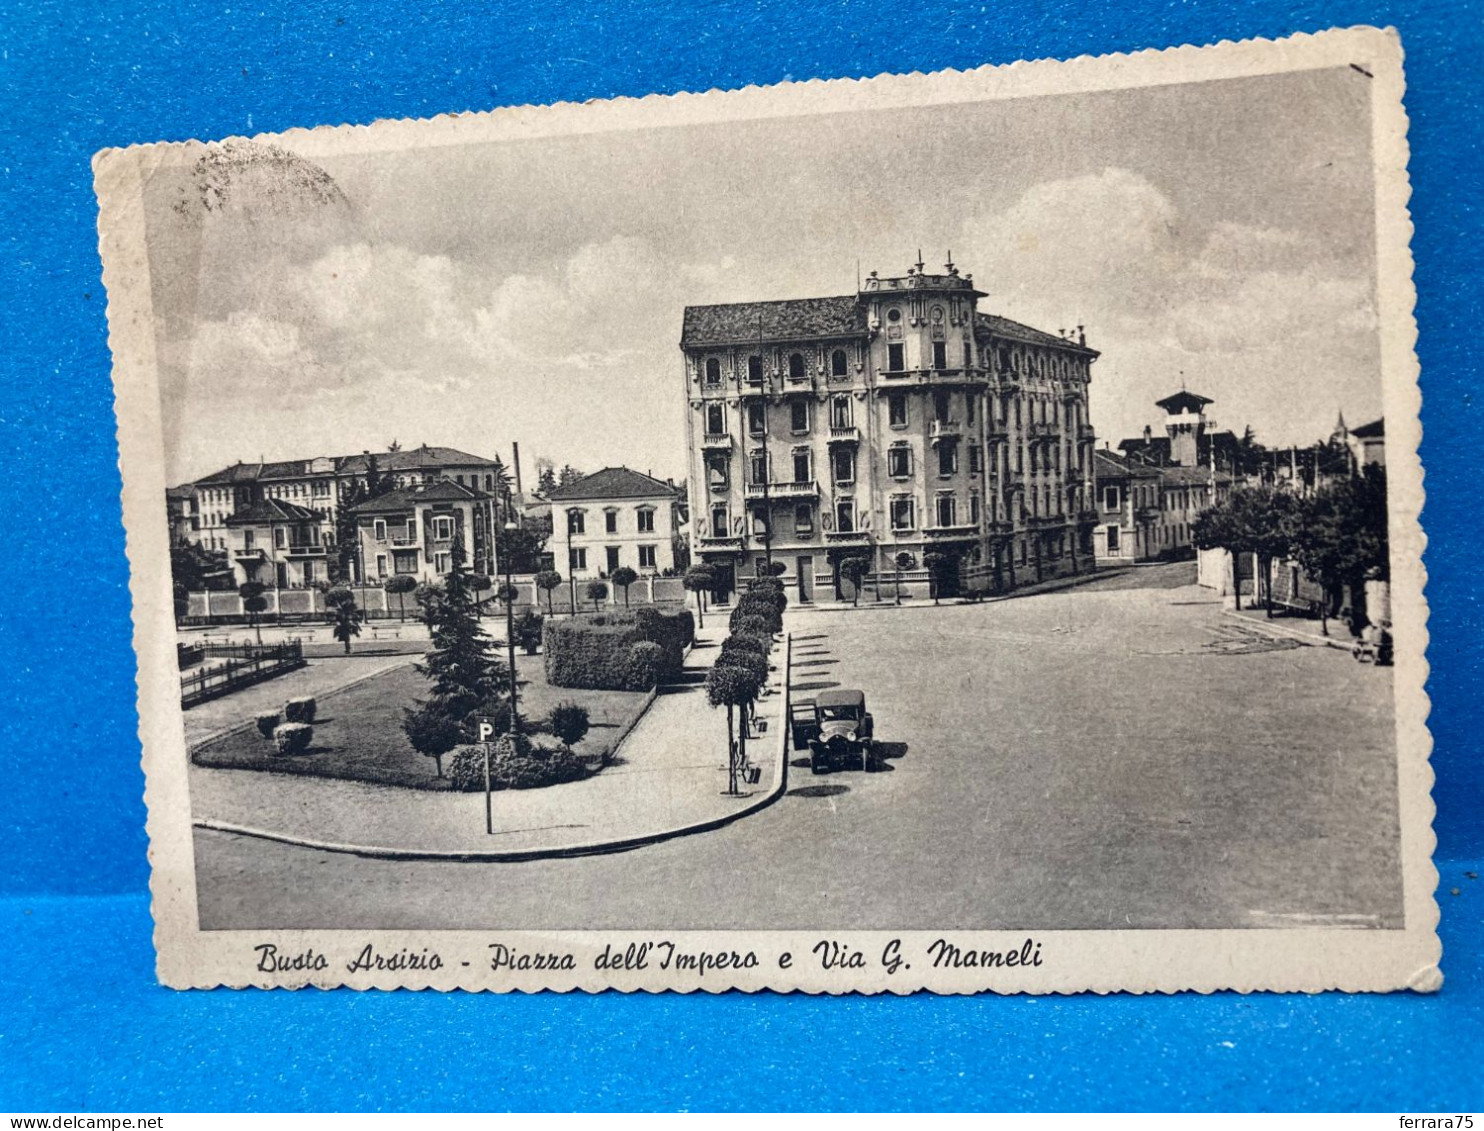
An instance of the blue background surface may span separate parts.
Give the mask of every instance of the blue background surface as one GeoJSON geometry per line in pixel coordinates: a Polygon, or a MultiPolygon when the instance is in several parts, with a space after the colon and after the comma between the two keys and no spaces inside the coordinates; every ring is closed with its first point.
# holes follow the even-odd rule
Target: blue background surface
{"type": "Polygon", "coordinates": [[[1474,371],[1480,291],[1478,80],[1484,25],[1478,3],[1088,3],[920,4],[843,3],[537,6],[282,0],[5,4],[0,22],[0,420],[7,460],[0,481],[9,562],[0,599],[0,757],[4,758],[0,908],[5,932],[0,969],[0,1108],[62,1110],[540,1107],[1470,1108],[1480,1106],[1484,995],[1480,970],[1481,767],[1469,703],[1479,700],[1476,483],[1483,482],[1474,371]],[[1358,23],[1398,26],[1406,46],[1423,410],[1438,850],[1447,985],[1441,995],[998,999],[489,995],[171,992],[153,985],[126,567],[89,156],[106,146],[545,102],[951,67],[1263,36],[1358,23]]]}

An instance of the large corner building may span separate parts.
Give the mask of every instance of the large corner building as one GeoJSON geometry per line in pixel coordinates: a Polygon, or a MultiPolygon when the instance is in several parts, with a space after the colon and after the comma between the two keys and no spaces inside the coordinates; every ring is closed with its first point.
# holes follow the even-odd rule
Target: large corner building
{"type": "Polygon", "coordinates": [[[903,277],[881,278],[873,271],[857,293],[844,296],[687,307],[682,330],[693,553],[717,572],[722,592],[778,563],[800,600],[842,595],[841,563],[850,556],[867,559],[866,587],[924,589],[932,553],[940,587],[991,592],[1093,567],[1092,428],[1088,412],[1089,369],[1097,356],[1080,331],[1049,334],[978,309],[984,294],[949,262],[941,274],[927,274],[921,261],[903,277]]]}

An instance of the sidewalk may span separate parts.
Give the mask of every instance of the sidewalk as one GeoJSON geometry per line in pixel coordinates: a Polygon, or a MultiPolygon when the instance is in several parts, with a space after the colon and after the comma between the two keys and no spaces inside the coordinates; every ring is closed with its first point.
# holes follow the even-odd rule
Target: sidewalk
{"type": "Polygon", "coordinates": [[[747,743],[750,760],[761,765],[761,779],[737,797],[726,796],[725,710],[708,706],[703,680],[727,631],[721,619],[697,633],[697,645],[688,656],[682,682],[663,690],[618,749],[614,763],[585,781],[532,790],[493,793],[494,836],[485,833],[484,794],[423,791],[343,781],[191,766],[189,783],[196,825],[363,855],[400,858],[526,859],[610,851],[716,827],[772,804],[786,785],[785,719],[786,641],[775,648],[770,692],[759,703],[758,717],[766,722],[766,732],[747,743]]]}
{"type": "Polygon", "coordinates": [[[903,595],[900,601],[896,600],[890,580],[883,580],[881,601],[876,600],[874,587],[867,585],[858,604],[848,600],[837,601],[830,597],[817,597],[808,604],[802,604],[791,594],[789,612],[832,611],[898,608],[949,607],[968,604],[988,604],[1070,588],[1119,576],[1133,567],[1115,566],[1023,584],[999,594],[986,594],[976,601],[962,596],[944,597],[938,603],[927,597],[903,595]]]}
{"type": "Polygon", "coordinates": [[[1320,620],[1303,617],[1276,615],[1270,620],[1263,608],[1251,609],[1245,607],[1240,610],[1224,609],[1223,614],[1248,624],[1257,629],[1282,638],[1293,639],[1312,646],[1325,646],[1349,652],[1355,642],[1344,621],[1333,618],[1328,620],[1329,636],[1322,634],[1320,620]]]}

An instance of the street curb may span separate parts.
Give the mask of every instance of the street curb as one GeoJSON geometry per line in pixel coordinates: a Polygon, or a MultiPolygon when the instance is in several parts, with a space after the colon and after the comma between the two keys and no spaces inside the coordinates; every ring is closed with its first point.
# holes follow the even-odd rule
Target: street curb
{"type": "Polygon", "coordinates": [[[1281,638],[1294,640],[1306,645],[1316,647],[1327,647],[1347,652],[1351,651],[1352,642],[1343,642],[1333,638],[1317,637],[1266,621],[1248,617],[1234,609],[1223,609],[1222,614],[1240,623],[1246,624],[1259,631],[1267,632],[1281,638]]]}
{"type": "Polygon", "coordinates": [[[778,760],[773,787],[766,795],[733,812],[701,822],[631,838],[543,848],[501,851],[473,850],[464,851],[401,849],[317,841],[207,818],[192,820],[195,828],[246,836],[283,844],[374,859],[394,860],[509,863],[600,855],[627,851],[721,828],[769,807],[783,796],[787,789],[788,717],[791,683],[791,635],[784,634],[784,683],[778,760]]]}

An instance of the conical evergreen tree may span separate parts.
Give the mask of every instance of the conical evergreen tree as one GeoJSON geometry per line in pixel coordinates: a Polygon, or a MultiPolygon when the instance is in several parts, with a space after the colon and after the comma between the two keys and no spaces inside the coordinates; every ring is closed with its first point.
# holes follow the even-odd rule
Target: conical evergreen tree
{"type": "Polygon", "coordinates": [[[456,535],[451,552],[451,565],[438,600],[429,611],[430,649],[416,669],[433,683],[429,704],[467,729],[469,715],[482,708],[493,711],[501,701],[506,675],[493,650],[493,641],[483,632],[469,572],[465,567],[462,535],[456,535]]]}

